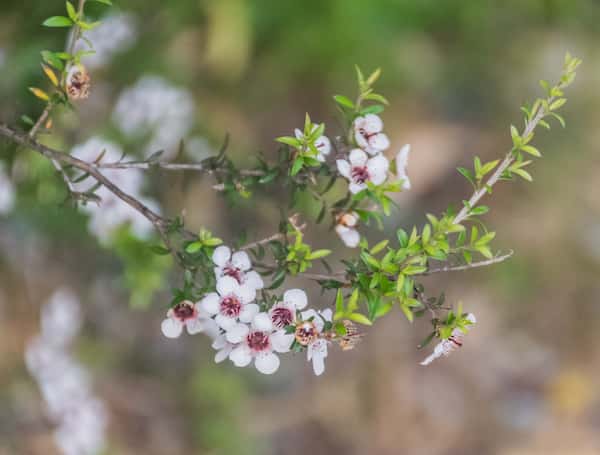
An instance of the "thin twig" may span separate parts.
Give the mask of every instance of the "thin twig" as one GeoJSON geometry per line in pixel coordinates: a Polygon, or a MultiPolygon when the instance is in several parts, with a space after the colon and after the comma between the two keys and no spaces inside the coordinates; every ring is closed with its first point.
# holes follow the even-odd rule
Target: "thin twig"
{"type": "Polygon", "coordinates": [[[509,253],[492,258],[487,260],[475,262],[469,264],[457,265],[450,265],[438,268],[433,269],[429,269],[424,272],[415,275],[421,276],[425,276],[440,273],[465,270],[487,266],[503,262],[513,256],[514,252],[511,250],[509,253]]]}

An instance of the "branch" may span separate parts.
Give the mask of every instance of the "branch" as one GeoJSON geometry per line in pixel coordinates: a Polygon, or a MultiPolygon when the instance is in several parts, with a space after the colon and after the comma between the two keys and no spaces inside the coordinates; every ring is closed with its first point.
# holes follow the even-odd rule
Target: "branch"
{"type": "Polygon", "coordinates": [[[438,268],[428,270],[424,272],[416,274],[416,276],[425,276],[440,273],[465,270],[487,266],[503,262],[513,256],[514,252],[511,250],[509,253],[495,257],[491,259],[467,264],[454,266],[450,265],[438,268]]]}

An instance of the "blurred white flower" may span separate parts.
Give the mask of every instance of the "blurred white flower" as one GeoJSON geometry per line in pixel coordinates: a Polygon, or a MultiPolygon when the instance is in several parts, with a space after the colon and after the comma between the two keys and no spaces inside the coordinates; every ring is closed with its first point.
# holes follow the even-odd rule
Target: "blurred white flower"
{"type": "Polygon", "coordinates": [[[178,338],[181,334],[185,326],[189,335],[193,335],[202,332],[213,332],[214,328],[215,322],[206,315],[202,315],[199,303],[195,304],[189,301],[183,301],[167,311],[167,317],[161,322],[161,330],[164,336],[171,338],[178,338]]]}
{"type": "Polygon", "coordinates": [[[337,218],[337,222],[335,228],[336,232],[346,246],[350,248],[354,248],[358,246],[360,242],[360,235],[356,228],[359,218],[356,212],[343,213],[343,214],[337,218]]]}
{"type": "Polygon", "coordinates": [[[42,309],[42,330],[40,335],[28,344],[25,355],[26,365],[31,374],[36,380],[46,404],[48,416],[56,423],[54,435],[57,446],[64,455],[98,455],[105,446],[105,434],[108,418],[104,404],[93,395],[89,375],[85,369],[74,360],[66,350],[69,342],[73,340],[82,324],[79,302],[73,293],[67,289],[59,289],[51,297],[48,302],[42,309]]]}
{"type": "Polygon", "coordinates": [[[380,185],[386,181],[389,164],[388,160],[381,154],[375,156],[371,158],[361,149],[353,149],[349,155],[349,160],[337,160],[337,166],[338,170],[342,176],[348,179],[349,183],[349,192],[355,194],[367,188],[367,182],[371,182],[375,185],[380,185]]]}
{"type": "Polygon", "coordinates": [[[383,123],[379,116],[372,114],[368,114],[363,117],[359,117],[354,120],[354,135],[357,145],[362,149],[371,155],[375,155],[387,149],[390,144],[388,137],[382,132],[383,128],[383,123]]]}
{"type": "MultiPolygon", "coordinates": [[[[425,366],[428,365],[440,357],[447,356],[454,351],[462,346],[465,333],[457,328],[452,331],[451,336],[447,339],[443,340],[435,346],[433,353],[420,363],[420,364],[425,366]]],[[[476,318],[472,313],[468,313],[467,318],[472,324],[476,324],[476,318]]]]}
{"type": "Polygon", "coordinates": [[[247,323],[250,323],[259,310],[258,305],[253,303],[256,295],[256,290],[249,287],[242,286],[233,278],[229,276],[225,276],[217,280],[216,287],[217,293],[213,292],[206,295],[200,303],[200,309],[211,316],[215,316],[214,320],[219,327],[224,330],[227,341],[234,343],[239,343],[247,334],[249,330],[247,323]]]}
{"type": "MultiPolygon", "coordinates": [[[[83,60],[88,67],[94,69],[105,65],[117,54],[126,50],[132,46],[137,36],[136,24],[133,16],[129,14],[116,14],[107,16],[101,19],[101,23],[96,27],[86,32],[86,38],[93,44],[95,53],[90,55],[84,56],[83,60]]],[[[88,46],[83,40],[79,40],[76,45],[75,52],[88,50],[88,46]]]]}
{"type": "MultiPolygon", "coordinates": [[[[321,162],[325,162],[327,157],[331,151],[331,143],[328,137],[322,135],[315,140],[314,145],[318,152],[316,159],[321,162]]],[[[304,139],[304,133],[300,129],[296,128],[294,132],[297,139],[304,139]]],[[[314,125],[312,131],[315,131],[318,127],[318,125],[314,125]]]]}
{"type": "Polygon", "coordinates": [[[251,270],[252,265],[248,254],[244,251],[239,251],[232,254],[231,249],[226,246],[218,246],[213,253],[212,259],[216,266],[214,269],[217,280],[225,276],[233,277],[240,286],[248,287],[253,290],[263,289],[264,283],[259,274],[255,271],[251,270]]]}
{"type": "Polygon", "coordinates": [[[289,351],[294,339],[293,334],[288,334],[281,330],[275,330],[270,317],[267,313],[259,313],[253,319],[250,331],[246,335],[239,345],[232,349],[229,355],[230,360],[238,367],[243,367],[248,366],[254,359],[254,365],[258,371],[264,374],[273,374],[279,368],[280,362],[279,358],[275,353],[284,353],[289,351]]]}
{"type": "Polygon", "coordinates": [[[113,113],[113,120],[123,133],[131,137],[139,137],[145,135],[151,135],[145,151],[148,155],[159,150],[165,151],[163,157],[168,158],[172,157],[177,153],[179,143],[189,132],[193,126],[195,109],[192,94],[187,91],[173,86],[163,79],[155,76],[144,76],[133,86],[124,90],[120,95],[113,113]]]}
{"type": "Polygon", "coordinates": [[[402,190],[409,190],[411,187],[411,183],[406,171],[407,168],[409,155],[411,148],[410,144],[405,144],[400,150],[396,156],[396,174],[398,179],[402,181],[402,190]]]}
{"type": "Polygon", "coordinates": [[[310,324],[310,329],[307,325],[303,330],[307,333],[311,332],[310,336],[299,336],[297,329],[296,340],[300,342],[306,339],[307,353],[307,360],[312,363],[314,373],[318,376],[322,374],[325,370],[325,359],[328,354],[328,341],[320,336],[323,331],[326,322],[331,322],[333,317],[332,310],[328,309],[318,312],[312,309],[310,309],[301,313],[304,324],[310,324]]]}
{"type": "Polygon", "coordinates": [[[0,214],[4,214],[9,212],[13,209],[15,201],[15,190],[13,184],[4,169],[3,163],[0,162],[0,214]]]}
{"type": "Polygon", "coordinates": [[[282,329],[289,325],[292,325],[296,319],[296,312],[303,309],[307,306],[307,295],[302,289],[291,289],[284,292],[282,301],[275,304],[268,312],[274,327],[278,329],[282,329]]]}
{"type": "MultiPolygon", "coordinates": [[[[151,236],[154,231],[152,224],[139,212],[118,198],[105,187],[101,186],[94,193],[102,199],[99,203],[89,202],[80,208],[91,216],[88,225],[90,231],[99,238],[102,243],[109,243],[112,235],[119,227],[128,224],[133,234],[139,238],[146,239],[151,236]]],[[[141,193],[144,177],[143,171],[136,169],[129,169],[125,171],[116,169],[104,169],[100,172],[126,193],[136,198],[155,212],[160,212],[159,205],[155,200],[145,197],[141,193]]],[[[96,160],[103,151],[102,162],[115,162],[122,158],[123,154],[121,147],[116,144],[98,137],[93,137],[86,142],[73,148],[71,154],[80,159],[90,162],[96,160]]],[[[87,179],[74,184],[76,191],[84,192],[90,189],[94,184],[87,179]]]]}

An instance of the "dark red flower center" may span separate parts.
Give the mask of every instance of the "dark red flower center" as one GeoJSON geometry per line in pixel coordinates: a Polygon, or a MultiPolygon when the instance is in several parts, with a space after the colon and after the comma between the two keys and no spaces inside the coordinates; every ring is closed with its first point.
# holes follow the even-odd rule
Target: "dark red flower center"
{"type": "Polygon", "coordinates": [[[248,334],[246,339],[249,347],[254,351],[262,351],[266,350],[270,347],[270,343],[269,336],[264,332],[259,331],[255,331],[248,334]]]}
{"type": "Polygon", "coordinates": [[[220,303],[220,313],[226,316],[231,317],[238,317],[241,311],[242,307],[241,303],[237,297],[233,295],[229,295],[222,299],[220,303]]]}
{"type": "Polygon", "coordinates": [[[240,284],[242,284],[243,278],[243,273],[240,269],[236,267],[231,264],[227,264],[223,269],[223,275],[228,276],[233,278],[240,284]]]}
{"type": "Polygon", "coordinates": [[[283,328],[291,324],[294,320],[294,316],[292,312],[288,308],[282,307],[278,307],[273,309],[271,315],[272,321],[275,326],[279,328],[283,328]]]}
{"type": "Polygon", "coordinates": [[[359,134],[360,134],[368,141],[369,141],[371,137],[375,136],[378,134],[377,132],[369,133],[363,128],[360,128],[359,130],[359,134]]]}
{"type": "Polygon", "coordinates": [[[192,304],[188,302],[182,302],[178,304],[173,308],[174,315],[180,320],[184,321],[191,318],[195,316],[195,310],[192,304]]]}
{"type": "Polygon", "coordinates": [[[353,166],[351,173],[352,177],[355,182],[360,184],[365,183],[368,179],[369,181],[369,174],[368,170],[366,166],[355,166],[354,168],[353,166]]]}

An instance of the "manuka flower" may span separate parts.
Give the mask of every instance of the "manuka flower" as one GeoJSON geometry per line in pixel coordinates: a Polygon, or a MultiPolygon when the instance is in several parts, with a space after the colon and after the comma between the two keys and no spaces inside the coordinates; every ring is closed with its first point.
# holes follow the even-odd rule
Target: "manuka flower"
{"type": "Polygon", "coordinates": [[[409,190],[411,187],[411,183],[406,171],[409,155],[411,148],[410,144],[405,144],[401,149],[396,156],[396,174],[398,179],[402,181],[402,190],[409,190]]]}
{"type": "Polygon", "coordinates": [[[350,248],[354,248],[357,247],[360,241],[360,233],[354,228],[357,226],[359,219],[358,215],[354,212],[346,212],[337,217],[335,230],[338,235],[346,246],[350,248]]]}
{"type": "Polygon", "coordinates": [[[231,249],[226,246],[218,246],[211,257],[216,266],[214,269],[217,280],[225,276],[233,277],[240,286],[248,287],[254,290],[261,289],[265,286],[259,274],[255,271],[250,270],[252,265],[249,257],[247,253],[243,251],[239,251],[232,254],[231,249]]]}
{"type": "MultiPolygon", "coordinates": [[[[314,145],[318,152],[315,158],[321,162],[325,162],[327,155],[329,155],[331,151],[331,142],[327,136],[322,135],[314,141],[314,145]]],[[[304,139],[304,134],[300,129],[296,128],[294,132],[297,139],[302,140],[304,139]]],[[[318,125],[314,125],[312,132],[318,127],[318,125]]]]}
{"type": "Polygon", "coordinates": [[[297,325],[295,336],[298,343],[307,347],[307,360],[312,362],[313,370],[316,376],[321,375],[325,369],[325,359],[328,354],[328,342],[325,338],[321,336],[326,322],[332,322],[332,310],[328,309],[318,312],[312,309],[301,312],[303,322],[297,325]]]}
{"type": "Polygon", "coordinates": [[[349,192],[355,194],[367,188],[367,183],[370,182],[375,185],[380,185],[386,181],[389,164],[388,160],[382,155],[378,155],[371,158],[363,151],[359,149],[353,149],[349,155],[349,160],[337,160],[337,167],[340,174],[349,180],[349,192]]]}
{"type": "Polygon", "coordinates": [[[270,316],[266,313],[259,313],[254,318],[249,331],[239,345],[233,348],[229,356],[230,360],[238,367],[243,367],[248,366],[254,359],[254,364],[257,370],[264,374],[273,374],[279,368],[280,360],[276,353],[284,353],[289,351],[294,338],[294,334],[287,334],[282,330],[276,330],[272,323],[270,316]]]}
{"type": "MultiPolygon", "coordinates": [[[[465,332],[458,328],[454,328],[450,337],[442,341],[435,346],[433,353],[420,363],[423,365],[428,365],[438,358],[443,356],[447,356],[454,351],[462,346],[464,338],[465,332]]],[[[471,322],[471,325],[476,323],[476,317],[471,313],[469,313],[466,318],[471,322]]]]}
{"type": "Polygon", "coordinates": [[[182,333],[184,326],[190,335],[196,334],[205,331],[210,331],[211,325],[214,330],[214,321],[205,316],[201,316],[201,311],[199,304],[195,304],[189,301],[183,301],[167,311],[167,316],[163,321],[161,325],[161,330],[164,336],[171,338],[178,338],[182,333]]]}
{"type": "Polygon", "coordinates": [[[224,276],[217,281],[216,286],[217,292],[213,292],[206,295],[200,303],[201,308],[207,313],[215,316],[214,320],[219,327],[224,330],[226,339],[231,343],[239,343],[247,334],[249,330],[247,323],[251,322],[254,316],[258,313],[259,309],[258,305],[251,303],[255,299],[256,291],[251,288],[239,285],[236,279],[229,276],[224,276]]]}
{"type": "Polygon", "coordinates": [[[70,99],[76,100],[88,98],[91,84],[90,77],[85,67],[80,64],[76,65],[73,65],[68,69],[66,79],[66,90],[70,99]]]}
{"type": "Polygon", "coordinates": [[[372,114],[368,114],[363,117],[359,117],[355,119],[353,124],[355,141],[356,141],[357,145],[371,155],[375,155],[387,149],[390,144],[388,137],[382,132],[383,128],[383,123],[379,116],[372,114]]]}
{"type": "Polygon", "coordinates": [[[269,311],[269,315],[274,326],[278,329],[282,329],[285,327],[294,323],[296,319],[296,312],[305,308],[307,304],[307,295],[302,289],[290,289],[284,293],[282,301],[275,304],[269,311]]]}

